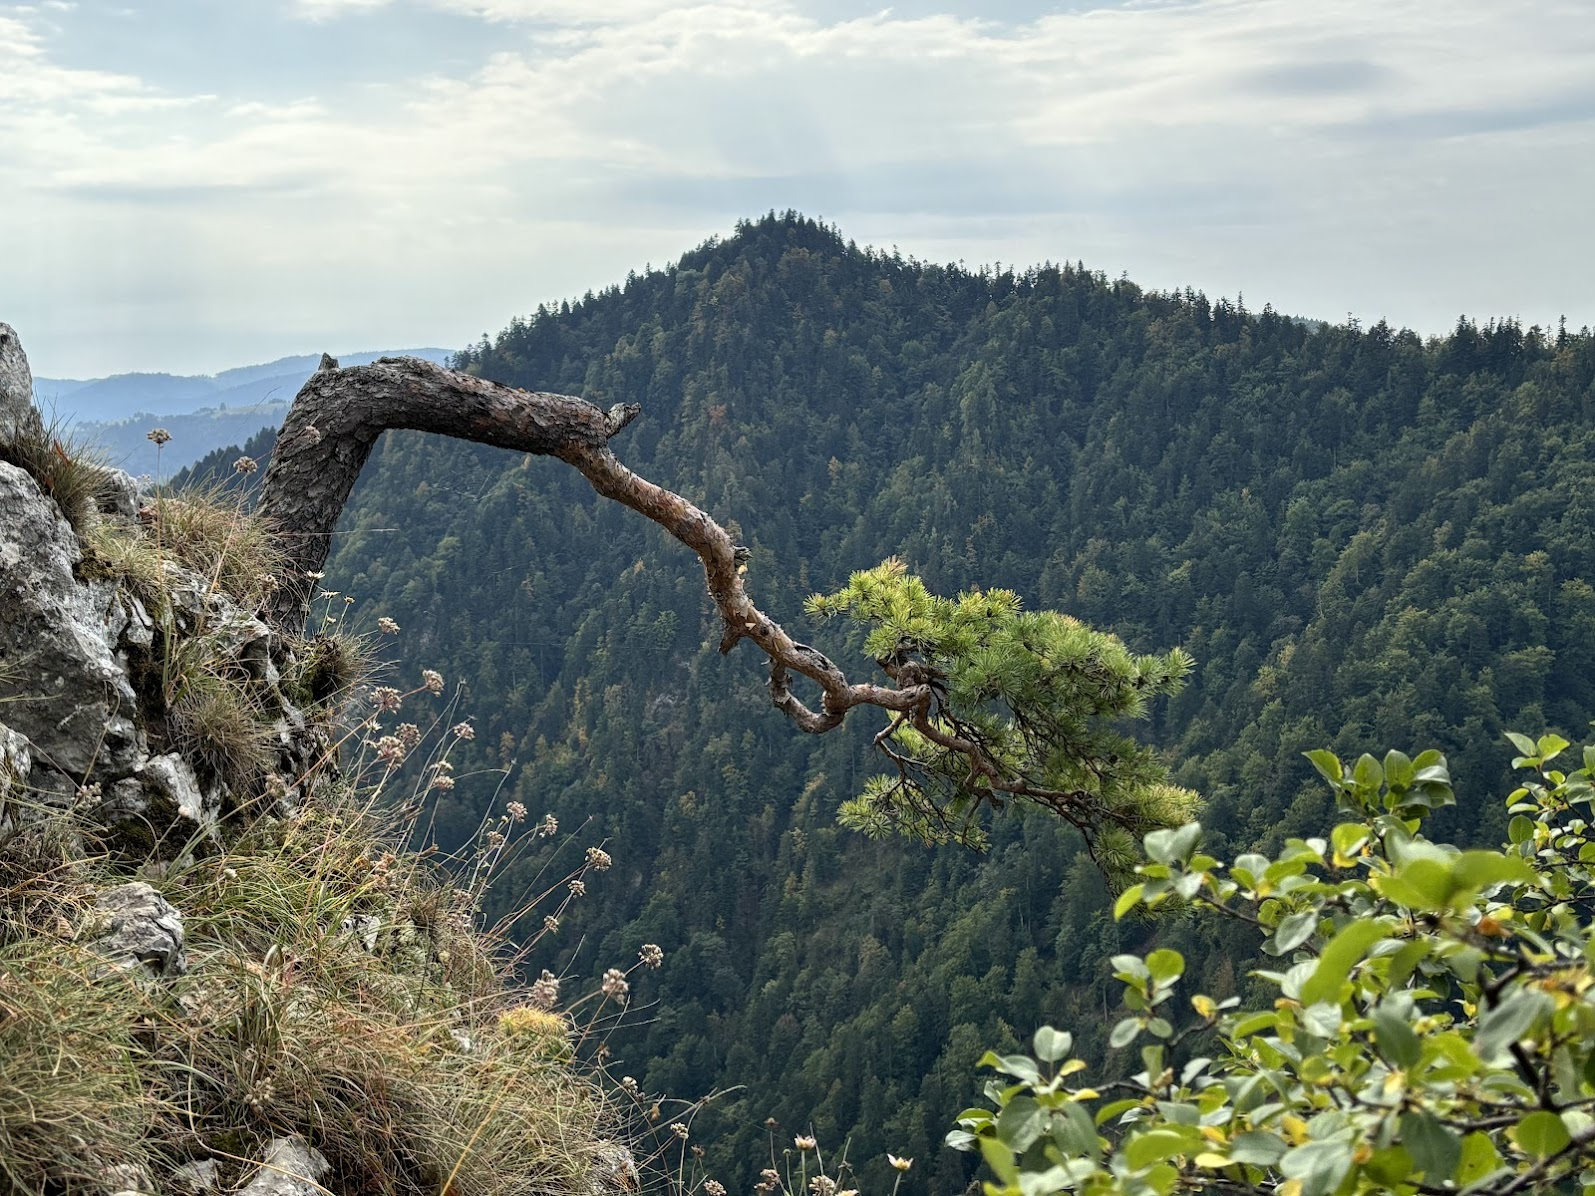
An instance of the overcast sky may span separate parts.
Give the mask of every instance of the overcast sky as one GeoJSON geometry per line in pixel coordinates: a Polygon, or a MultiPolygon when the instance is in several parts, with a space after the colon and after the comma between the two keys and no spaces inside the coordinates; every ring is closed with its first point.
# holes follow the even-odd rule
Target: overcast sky
{"type": "Polygon", "coordinates": [[[16,325],[39,375],[82,377],[129,370],[207,372],[296,352],[464,343],[535,307],[667,262],[740,218],[790,206],[837,223],[847,236],[930,260],[1018,264],[1071,260],[1154,287],[1190,286],[1299,314],[1446,330],[1462,314],[1595,324],[1595,23],[1588,0],[1063,0],[912,0],[885,10],[833,0],[716,0],[692,6],[652,0],[172,0],[0,3],[0,319],[16,325]]]}

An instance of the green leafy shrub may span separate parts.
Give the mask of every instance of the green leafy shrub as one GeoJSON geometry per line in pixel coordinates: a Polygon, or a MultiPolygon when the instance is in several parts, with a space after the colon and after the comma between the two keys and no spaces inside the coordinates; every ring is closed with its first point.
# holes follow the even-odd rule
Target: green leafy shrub
{"type": "Polygon", "coordinates": [[[1061,1191],[1159,1196],[1175,1191],[1278,1192],[1285,1196],[1380,1193],[1595,1191],[1595,845],[1588,814],[1595,791],[1595,747],[1584,749],[1581,767],[1565,772],[1553,764],[1570,745],[1554,734],[1536,741],[1513,735],[1528,780],[1510,795],[1511,841],[1500,851],[1463,850],[1429,841],[1419,832],[1425,814],[1452,801],[1449,773],[1440,754],[1365,756],[1349,767],[1322,750],[1309,757],[1333,788],[1343,820],[1325,837],[1289,841],[1277,856],[1247,853],[1226,865],[1199,850],[1199,825],[1150,833],[1139,882],[1119,896],[1116,914],[1181,905],[1253,924],[1279,967],[1254,973],[1277,997],[1257,1009],[1195,993],[1182,1010],[1176,996],[1186,960],[1169,948],[1113,958],[1126,1012],[1110,1033],[1113,1048],[1138,1048],[1141,1070],[1122,1079],[1086,1084],[1069,1035],[1046,1027],[1034,1036],[1034,1056],[989,1054],[981,1061],[1005,1076],[986,1085],[989,1106],[964,1111],[949,1144],[980,1151],[996,1176],[992,1196],[1034,1196],[1061,1191]]]}

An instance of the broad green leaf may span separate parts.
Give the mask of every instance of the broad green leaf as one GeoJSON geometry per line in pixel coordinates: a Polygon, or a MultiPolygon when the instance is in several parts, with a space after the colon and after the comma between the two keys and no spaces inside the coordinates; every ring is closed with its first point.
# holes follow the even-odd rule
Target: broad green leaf
{"type": "Polygon", "coordinates": [[[1114,905],[1113,914],[1115,920],[1121,920],[1140,901],[1145,889],[1145,884],[1135,884],[1126,889],[1116,900],[1114,905]]]}
{"type": "Polygon", "coordinates": [[[1472,1185],[1501,1169],[1503,1165],[1502,1157],[1487,1134],[1475,1130],[1463,1138],[1461,1148],[1461,1159],[1455,1174],[1456,1183],[1465,1187],[1472,1185]]]}
{"type": "Polygon", "coordinates": [[[1377,759],[1365,752],[1357,761],[1353,769],[1353,782],[1359,789],[1377,790],[1383,782],[1384,776],[1383,770],[1377,759]]]}
{"type": "Polygon", "coordinates": [[[1454,1176],[1462,1151],[1461,1142],[1455,1133],[1442,1124],[1433,1113],[1425,1109],[1404,1113],[1400,1119],[1402,1143],[1411,1155],[1414,1163],[1431,1183],[1442,1183],[1454,1176]]]}
{"type": "Polygon", "coordinates": [[[1304,943],[1316,930],[1319,919],[1319,910],[1311,909],[1288,915],[1281,920],[1273,935],[1264,943],[1263,949],[1271,955],[1284,955],[1304,943]]]}
{"type": "Polygon", "coordinates": [[[1012,1151],[998,1139],[981,1135],[977,1140],[983,1159],[1004,1184],[1011,1187],[1016,1186],[1019,1178],[1019,1170],[1012,1151]]]}
{"type": "Polygon", "coordinates": [[[1370,828],[1364,823],[1341,823],[1335,827],[1331,834],[1331,843],[1336,853],[1342,856],[1351,857],[1370,839],[1370,828]]]}
{"type": "Polygon", "coordinates": [[[1110,1033],[1109,1046],[1115,1050],[1130,1045],[1141,1031],[1141,1020],[1136,1017],[1126,1017],[1117,1022],[1110,1033]]]}
{"type": "Polygon", "coordinates": [[[1557,1153],[1570,1144],[1571,1136],[1561,1117],[1547,1110],[1537,1110],[1525,1116],[1508,1134],[1523,1152],[1537,1158],[1543,1158],[1557,1153]]]}
{"type": "Polygon", "coordinates": [[[1419,1061],[1422,1051],[1419,1039],[1404,1017],[1385,1006],[1375,1010],[1373,1017],[1375,1037],[1381,1052],[1392,1064],[1402,1069],[1410,1069],[1419,1061]]]}
{"type": "Polygon", "coordinates": [[[1338,787],[1344,781],[1344,770],[1338,758],[1332,753],[1323,748],[1303,753],[1322,776],[1333,785],[1338,787]]]}
{"type": "Polygon", "coordinates": [[[1199,1134],[1170,1127],[1160,1127],[1132,1136],[1124,1146],[1123,1150],[1125,1161],[1131,1169],[1138,1170],[1186,1151],[1202,1139],[1199,1134]]]}
{"type": "Polygon", "coordinates": [[[1161,985],[1182,975],[1185,967],[1184,957],[1177,951],[1161,947],[1148,955],[1145,961],[1152,978],[1161,985]]]}
{"type": "Polygon", "coordinates": [[[1182,863],[1189,858],[1201,836],[1201,824],[1192,822],[1180,827],[1154,831],[1145,836],[1144,845],[1148,856],[1159,863],[1166,864],[1182,863]]]}
{"type": "Polygon", "coordinates": [[[1021,1094],[1017,1096],[999,1113],[995,1123],[996,1135],[1016,1154],[1023,1154],[1041,1135],[1047,1127],[1048,1115],[1033,1096],[1021,1094]]]}
{"type": "Polygon", "coordinates": [[[1407,908],[1422,911],[1437,911],[1446,908],[1454,890],[1455,884],[1450,863],[1430,856],[1420,856],[1406,861],[1392,874],[1374,878],[1374,885],[1388,898],[1407,908]]]}
{"type": "Polygon", "coordinates": [[[1053,1120],[1053,1139],[1060,1149],[1066,1153],[1096,1159],[1101,1146],[1091,1116],[1081,1103],[1071,1102],[1061,1107],[1062,1118],[1053,1120]]]}
{"type": "Polygon", "coordinates": [[[1279,1162],[1279,1169],[1287,1178],[1301,1181],[1302,1196],[1323,1196],[1336,1190],[1352,1166],[1353,1149],[1350,1143],[1342,1141],[1307,1142],[1289,1151],[1279,1162]]]}
{"type": "Polygon", "coordinates": [[[1361,960],[1372,945],[1389,935],[1391,929],[1378,921],[1358,920],[1349,923],[1334,935],[1321,954],[1316,969],[1300,990],[1302,1003],[1310,1005],[1323,1001],[1339,1002],[1341,985],[1346,981],[1352,968],[1361,960]]]}
{"type": "Polygon", "coordinates": [[[1570,745],[1569,741],[1554,733],[1549,733],[1540,737],[1536,745],[1537,753],[1543,761],[1549,761],[1558,755],[1570,745]]]}
{"type": "Polygon", "coordinates": [[[1415,1166],[1412,1156],[1404,1147],[1398,1145],[1376,1151],[1363,1167],[1363,1174],[1387,1188],[1393,1189],[1399,1184],[1410,1184],[1415,1166]]]}
{"type": "Polygon", "coordinates": [[[1532,883],[1536,876],[1534,871],[1522,858],[1486,851],[1466,851],[1458,857],[1453,867],[1453,878],[1458,889],[1470,893],[1504,882],[1523,884],[1532,883]]]}
{"type": "Polygon", "coordinates": [[[1536,755],[1537,749],[1535,741],[1527,736],[1514,732],[1505,732],[1506,736],[1524,757],[1532,757],[1536,755]]]}
{"type": "Polygon", "coordinates": [[[1264,1130],[1251,1130],[1238,1135],[1230,1142],[1229,1155],[1234,1162],[1258,1166],[1275,1166],[1289,1149],[1286,1142],[1277,1134],[1264,1130]]]}
{"type": "Polygon", "coordinates": [[[1072,1048],[1072,1033],[1057,1030],[1050,1026],[1043,1026],[1034,1033],[1033,1044],[1037,1058],[1045,1062],[1054,1063],[1066,1057],[1072,1048]]]}
{"type": "Polygon", "coordinates": [[[1554,1006],[1554,1000],[1547,994],[1518,987],[1507,987],[1496,1004],[1484,1010],[1480,1016],[1474,1046],[1480,1058],[1487,1063],[1499,1062],[1512,1044],[1526,1035],[1542,1015],[1548,1015],[1554,1006]]]}
{"type": "Polygon", "coordinates": [[[1386,782],[1392,789],[1407,788],[1411,784],[1416,771],[1410,758],[1398,750],[1390,750],[1386,755],[1383,766],[1386,782]]]}

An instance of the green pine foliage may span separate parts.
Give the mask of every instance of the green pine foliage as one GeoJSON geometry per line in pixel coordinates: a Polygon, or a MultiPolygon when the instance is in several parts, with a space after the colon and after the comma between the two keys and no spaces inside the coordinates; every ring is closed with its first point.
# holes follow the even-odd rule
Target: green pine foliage
{"type": "Polygon", "coordinates": [[[927,844],[954,842],[984,848],[988,839],[976,820],[982,808],[1019,801],[1050,810],[1075,826],[1111,877],[1124,876],[1137,859],[1137,841],[1147,832],[1188,822],[1198,806],[1197,794],[1171,786],[1159,755],[1118,730],[1125,721],[1145,718],[1152,700],[1177,692],[1192,663],[1178,648],[1162,656],[1132,655],[1119,640],[1054,611],[1026,612],[1013,590],[973,591],[951,600],[935,596],[895,558],[874,569],[853,574],[844,590],[810,597],[804,608],[813,617],[846,616],[870,629],[862,649],[904,682],[923,676],[935,697],[928,725],[917,728],[906,714],[893,714],[876,741],[896,767],[896,774],[870,777],[861,795],[840,807],[842,825],[877,836],[894,829],[927,844]]]}
{"type": "MultiPolygon", "coordinates": [[[[633,469],[702,503],[753,549],[748,582],[760,605],[798,634],[806,597],[842,589],[853,571],[895,555],[937,595],[1002,588],[1117,636],[1131,654],[1183,649],[1196,663],[1179,693],[1150,700],[1137,738],[1163,750],[1176,786],[1202,793],[1208,849],[1225,858],[1318,833],[1332,806],[1301,752],[1324,745],[1351,759],[1375,741],[1433,745],[1447,756],[1462,800],[1430,819],[1436,839],[1489,844],[1506,836],[1505,810],[1477,799],[1506,779],[1496,745],[1507,726],[1550,727],[1573,739],[1595,707],[1595,337],[1471,321],[1433,340],[1385,326],[1314,325],[1190,292],[1156,293],[1071,265],[978,272],[863,251],[812,220],[773,215],[600,294],[540,308],[464,354],[467,368],[510,383],[644,405],[614,447],[633,469]]],[[[1112,919],[1112,892],[1072,828],[1041,812],[990,821],[987,854],[866,838],[836,826],[836,810],[873,772],[868,714],[828,737],[801,736],[770,706],[748,648],[723,658],[696,562],[652,526],[598,499],[561,464],[397,432],[380,443],[339,533],[325,585],[357,598],[350,621],[398,620],[405,659],[446,673],[478,730],[436,819],[446,842],[463,843],[486,810],[512,798],[607,842],[616,862],[531,963],[591,976],[650,941],[667,948],[666,965],[634,986],[630,1029],[612,1040],[624,1075],[680,1095],[744,1084],[694,1123],[728,1183],[754,1180],[767,1152],[766,1116],[850,1150],[873,1191],[893,1182],[884,1151],[917,1158],[911,1181],[937,1196],[963,1190],[968,1158],[937,1147],[982,1051],[1018,1048],[1043,1021],[1072,1027],[1081,1056],[1102,1060],[1119,992],[1106,961],[1149,946],[1149,924],[1112,919]]],[[[1162,931],[1202,991],[1220,999],[1247,991],[1251,941],[1235,927],[1180,922],[1162,931]]],[[[803,634],[836,660],[857,660],[865,628],[840,621],[803,634]]],[[[508,878],[497,916],[541,884],[530,871],[508,878]]]]}

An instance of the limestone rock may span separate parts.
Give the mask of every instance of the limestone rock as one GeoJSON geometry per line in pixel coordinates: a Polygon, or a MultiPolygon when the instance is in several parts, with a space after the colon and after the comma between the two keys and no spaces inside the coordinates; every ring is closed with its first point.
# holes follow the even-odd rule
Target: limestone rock
{"type": "Polygon", "coordinates": [[[259,1169],[254,1176],[239,1192],[239,1196],[322,1196],[325,1190],[316,1182],[331,1167],[327,1160],[297,1135],[273,1140],[259,1169]]]}
{"type": "Polygon", "coordinates": [[[12,443],[20,433],[42,435],[42,421],[34,404],[31,371],[17,334],[9,324],[0,323],[0,444],[12,443]]]}
{"type": "Polygon", "coordinates": [[[171,808],[179,818],[191,823],[208,838],[216,837],[220,803],[219,790],[212,789],[209,796],[202,792],[199,781],[192,766],[178,754],[167,754],[149,759],[142,767],[145,789],[171,808]]]}
{"type": "Polygon", "coordinates": [[[143,1167],[133,1164],[118,1164],[107,1169],[102,1179],[102,1184],[107,1196],[149,1196],[154,1190],[148,1175],[143,1167]]]}
{"type": "Polygon", "coordinates": [[[594,1163],[588,1174],[589,1196],[622,1196],[640,1191],[640,1175],[635,1161],[629,1149],[620,1143],[606,1139],[596,1144],[594,1163]]]}
{"type": "Polygon", "coordinates": [[[172,1185],[177,1191],[195,1194],[218,1190],[220,1186],[219,1163],[214,1158],[185,1163],[173,1170],[171,1177],[172,1185]]]}
{"type": "Polygon", "coordinates": [[[32,769],[32,758],[29,741],[23,735],[0,723],[0,833],[10,829],[21,821],[20,805],[33,800],[26,796],[27,780],[32,769]]]}
{"type": "Polygon", "coordinates": [[[115,966],[124,970],[140,969],[150,978],[182,975],[188,967],[184,953],[184,930],[180,912],[145,882],[132,882],[101,891],[96,906],[102,928],[90,947],[115,966]]]}
{"type": "Polygon", "coordinates": [[[136,520],[140,504],[140,486],[138,480],[127,471],[117,468],[109,468],[106,472],[106,478],[98,500],[99,508],[103,514],[115,516],[130,522],[136,520]]]}
{"type": "Polygon", "coordinates": [[[108,634],[114,591],[110,586],[86,586],[73,575],[81,557],[76,535],[53,502],[24,471],[0,461],[0,606],[0,698],[11,726],[32,741],[34,761],[85,783],[94,776],[122,777],[131,772],[143,749],[143,737],[134,722],[135,695],[108,634]]]}
{"type": "Polygon", "coordinates": [[[144,1168],[135,1164],[118,1164],[107,1169],[102,1178],[101,1183],[106,1196],[152,1196],[155,1190],[147,1173],[144,1168]]]}

